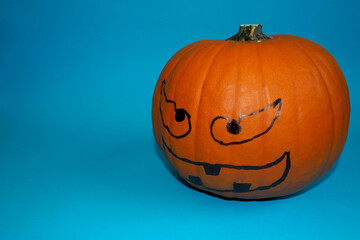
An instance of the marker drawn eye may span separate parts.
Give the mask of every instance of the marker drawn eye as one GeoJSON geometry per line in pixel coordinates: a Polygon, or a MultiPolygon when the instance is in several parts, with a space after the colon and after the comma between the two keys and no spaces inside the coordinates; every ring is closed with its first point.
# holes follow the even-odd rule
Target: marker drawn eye
{"type": "Polygon", "coordinates": [[[233,119],[228,117],[222,116],[218,116],[214,118],[211,124],[210,128],[210,132],[213,139],[220,144],[225,146],[237,144],[242,144],[253,140],[267,133],[273,126],[275,122],[279,117],[282,104],[282,99],[278,98],[271,104],[263,108],[249,114],[240,114],[238,119],[233,119]]]}
{"type": "Polygon", "coordinates": [[[177,122],[181,122],[185,120],[186,116],[186,111],[183,109],[177,109],[175,114],[175,118],[177,122]]]}
{"type": "Polygon", "coordinates": [[[191,123],[190,119],[191,117],[189,113],[185,109],[181,108],[177,108],[176,103],[173,101],[168,99],[165,90],[165,81],[164,79],[161,86],[160,95],[161,95],[160,100],[160,113],[162,121],[164,127],[172,137],[177,138],[181,138],[185,137],[190,133],[191,129],[191,123]]]}

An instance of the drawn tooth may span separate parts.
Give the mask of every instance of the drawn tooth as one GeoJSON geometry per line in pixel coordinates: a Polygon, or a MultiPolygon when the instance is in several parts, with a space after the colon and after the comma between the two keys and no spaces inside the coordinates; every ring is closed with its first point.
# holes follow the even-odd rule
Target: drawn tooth
{"type": "Polygon", "coordinates": [[[201,178],[200,178],[196,176],[192,176],[190,175],[188,179],[189,179],[190,182],[196,185],[202,185],[202,181],[201,178]]]}
{"type": "Polygon", "coordinates": [[[207,175],[218,176],[220,174],[221,166],[218,164],[212,164],[204,163],[203,165],[205,172],[207,175]]]}
{"type": "Polygon", "coordinates": [[[251,184],[247,183],[236,183],[234,182],[233,184],[234,192],[240,193],[241,192],[248,192],[250,189],[251,184]]]}

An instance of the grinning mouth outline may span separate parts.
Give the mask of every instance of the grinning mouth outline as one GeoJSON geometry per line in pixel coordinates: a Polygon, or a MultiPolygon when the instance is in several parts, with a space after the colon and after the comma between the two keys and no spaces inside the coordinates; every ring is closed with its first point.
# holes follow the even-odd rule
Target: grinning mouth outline
{"type": "Polygon", "coordinates": [[[208,175],[217,176],[219,175],[222,168],[227,168],[241,170],[256,170],[267,169],[277,165],[281,163],[286,158],[286,166],[284,172],[280,178],[269,185],[264,186],[260,186],[254,189],[250,189],[252,183],[238,183],[234,182],[234,189],[214,189],[203,185],[201,179],[197,177],[191,176],[187,180],[191,182],[196,185],[201,186],[208,190],[212,191],[223,192],[230,192],[239,193],[250,192],[258,190],[266,190],[274,187],[278,185],[284,181],[288,175],[291,167],[290,151],[285,151],[281,157],[270,163],[264,165],[258,166],[241,165],[221,164],[212,164],[205,162],[201,162],[193,161],[189,159],[178,156],[165,142],[164,138],[162,138],[164,149],[167,149],[168,152],[177,159],[182,161],[188,163],[199,166],[203,166],[206,174],[208,175]]]}

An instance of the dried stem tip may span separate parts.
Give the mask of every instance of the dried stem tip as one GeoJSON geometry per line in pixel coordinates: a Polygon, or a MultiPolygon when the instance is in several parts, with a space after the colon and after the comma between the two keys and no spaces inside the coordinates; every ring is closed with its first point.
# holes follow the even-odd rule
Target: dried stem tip
{"type": "Polygon", "coordinates": [[[246,24],[240,26],[239,31],[238,33],[234,35],[230,38],[227,40],[242,41],[240,42],[256,41],[260,41],[268,39],[270,39],[272,38],[262,33],[262,25],[260,24],[246,24]]]}

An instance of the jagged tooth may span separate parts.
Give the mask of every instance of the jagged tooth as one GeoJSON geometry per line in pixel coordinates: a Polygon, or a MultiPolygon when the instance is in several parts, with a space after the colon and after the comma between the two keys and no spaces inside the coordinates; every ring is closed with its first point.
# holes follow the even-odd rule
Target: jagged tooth
{"type": "Polygon", "coordinates": [[[203,166],[206,174],[208,175],[217,176],[219,175],[221,170],[221,166],[218,164],[212,164],[204,163],[203,166]]]}
{"type": "Polygon", "coordinates": [[[240,193],[241,192],[249,192],[250,190],[251,184],[247,183],[236,183],[234,182],[233,184],[234,192],[240,193]]]}
{"type": "Polygon", "coordinates": [[[190,175],[188,179],[189,179],[190,182],[196,185],[202,185],[202,181],[201,178],[200,178],[196,176],[192,176],[190,175]]]}

